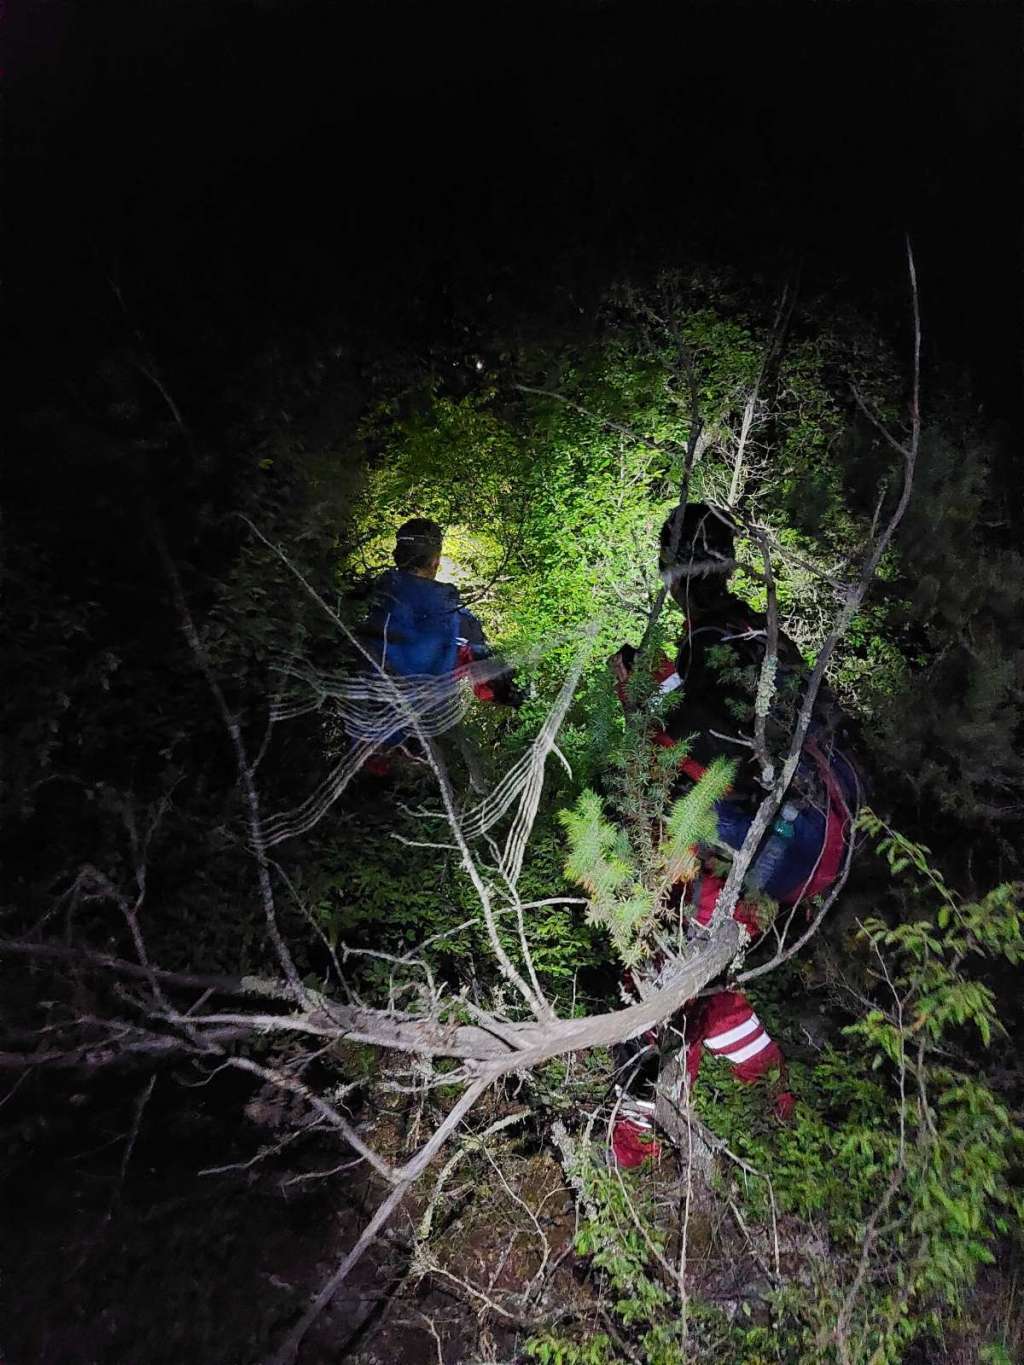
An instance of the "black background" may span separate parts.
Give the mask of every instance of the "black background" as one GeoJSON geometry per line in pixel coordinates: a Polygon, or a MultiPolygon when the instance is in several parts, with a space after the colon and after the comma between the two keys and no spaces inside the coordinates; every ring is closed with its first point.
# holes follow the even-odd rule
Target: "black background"
{"type": "Polygon", "coordinates": [[[37,403],[90,363],[123,326],[107,280],[114,276],[155,353],[192,404],[201,407],[243,360],[277,338],[333,318],[374,348],[430,341],[462,318],[533,315],[579,306],[617,275],[711,255],[773,278],[803,261],[805,289],[841,282],[854,297],[898,315],[906,300],[901,234],[911,231],[919,258],[930,358],[968,374],[987,415],[1018,420],[1019,7],[1000,3],[603,3],[599,0],[425,5],[211,0],[34,0],[12,17],[9,37],[8,196],[17,396],[37,403]]]}

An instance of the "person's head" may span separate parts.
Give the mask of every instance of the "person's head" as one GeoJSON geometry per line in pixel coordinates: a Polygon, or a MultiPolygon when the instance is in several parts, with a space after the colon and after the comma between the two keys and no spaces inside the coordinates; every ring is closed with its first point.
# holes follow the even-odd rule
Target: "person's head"
{"type": "Polygon", "coordinates": [[[661,528],[659,566],[663,580],[675,599],[686,612],[721,594],[735,566],[733,529],[724,516],[704,503],[690,503],[681,511],[677,507],[661,528]]]}
{"type": "Polygon", "coordinates": [[[413,518],[404,523],[397,531],[393,556],[397,569],[432,579],[438,571],[442,545],[442,532],[438,524],[428,518],[413,518]]]}

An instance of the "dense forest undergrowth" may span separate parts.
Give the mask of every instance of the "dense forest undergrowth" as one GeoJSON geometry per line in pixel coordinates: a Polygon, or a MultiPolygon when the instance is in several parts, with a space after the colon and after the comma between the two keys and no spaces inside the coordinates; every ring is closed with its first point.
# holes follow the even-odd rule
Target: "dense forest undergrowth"
{"type": "MultiPolygon", "coordinates": [[[[317,336],[265,355],[227,391],[216,422],[197,423],[139,334],[63,400],[29,414],[3,573],[12,638],[6,665],[0,1154],[8,1191],[0,1353],[20,1362],[382,1360],[594,1362],[1015,1361],[1024,1349],[1019,1299],[1023,1074],[1011,1042],[1020,1024],[1024,572],[992,442],[965,395],[924,366],[920,420],[913,415],[912,340],[840,305],[697,269],[614,290],[574,328],[509,328],[414,359],[358,360],[348,338],[317,336]],[[753,609],[773,611],[810,666],[829,643],[828,677],[867,788],[848,879],[827,909],[822,898],[755,944],[715,936],[680,955],[694,989],[749,977],[750,1000],[787,1055],[793,1114],[779,1121],[760,1086],[745,1086],[708,1058],[673,1143],[632,1171],[608,1159],[623,1027],[623,967],[651,964],[666,908],[591,875],[621,827],[648,829],[643,809],[667,810],[667,780],[617,701],[607,658],[625,642],[671,648],[684,623],[672,601],[658,605],[657,535],[684,486],[690,497],[728,508],[741,528],[734,589],[753,609]],[[458,728],[375,771],[348,763],[361,623],[402,521],[431,517],[445,530],[443,570],[515,669],[526,700],[515,710],[470,703],[458,728]],[[909,448],[914,450],[912,498],[897,527],[909,448]],[[582,793],[604,804],[584,830],[582,793]]],[[[661,986],[644,1025],[668,1019],[692,991],[661,986]]],[[[690,817],[707,816],[713,796],[698,782],[690,817]]]]}

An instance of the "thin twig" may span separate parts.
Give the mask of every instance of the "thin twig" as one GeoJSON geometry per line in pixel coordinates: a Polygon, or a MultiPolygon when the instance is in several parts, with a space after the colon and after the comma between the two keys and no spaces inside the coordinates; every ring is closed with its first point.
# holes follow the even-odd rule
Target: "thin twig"
{"type": "Polygon", "coordinates": [[[487,1088],[488,1081],[479,1081],[466,1090],[447,1117],[415,1157],[398,1171],[399,1181],[380,1205],[352,1249],[345,1255],[337,1269],[316,1295],[298,1322],[265,1365],[291,1365],[307,1333],[322,1312],[331,1301],[346,1278],[396,1210],[410,1187],[423,1171],[454,1130],[487,1088]]]}
{"type": "Polygon", "coordinates": [[[169,582],[183,632],[211,692],[234,750],[239,777],[246,804],[246,814],[251,844],[256,862],[257,876],[267,932],[292,993],[297,1001],[305,1002],[307,996],[288,948],[279,930],[261,817],[259,797],[238,718],[231,710],[197,631],[185,598],[178,571],[157,523],[152,518],[150,527],[151,535],[169,582]]]}

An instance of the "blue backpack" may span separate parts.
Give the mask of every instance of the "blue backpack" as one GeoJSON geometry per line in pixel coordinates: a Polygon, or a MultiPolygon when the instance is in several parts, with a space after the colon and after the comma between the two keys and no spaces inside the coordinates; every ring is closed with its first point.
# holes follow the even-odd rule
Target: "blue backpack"
{"type": "Polygon", "coordinates": [[[361,633],[366,647],[376,661],[390,673],[404,676],[425,675],[438,676],[454,673],[457,661],[461,605],[457,589],[451,585],[398,570],[391,570],[382,575],[376,586],[373,604],[361,633]]]}

